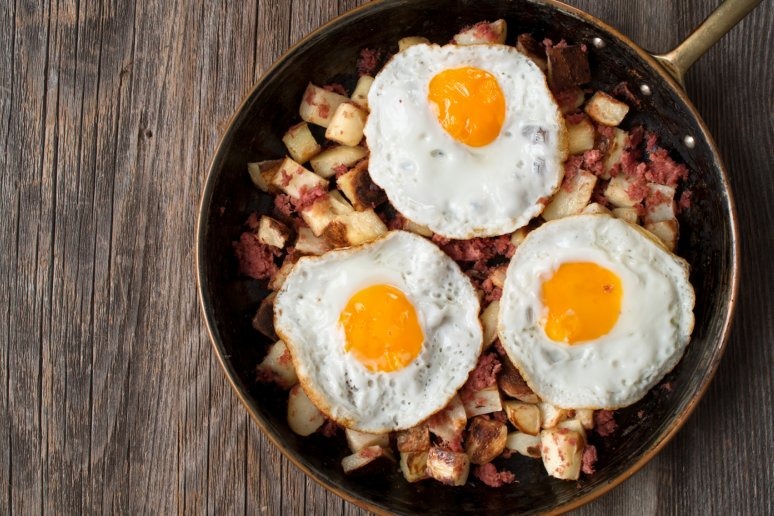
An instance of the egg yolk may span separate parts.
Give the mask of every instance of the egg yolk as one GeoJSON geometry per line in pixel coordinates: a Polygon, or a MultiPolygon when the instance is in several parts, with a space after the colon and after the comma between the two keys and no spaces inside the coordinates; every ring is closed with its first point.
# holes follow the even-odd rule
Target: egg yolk
{"type": "Polygon", "coordinates": [[[496,139],[500,132],[505,118],[505,98],[496,78],[487,71],[472,67],[443,70],[430,80],[428,100],[435,105],[437,118],[446,132],[456,140],[472,147],[479,147],[487,145],[496,139]]]}
{"type": "Polygon", "coordinates": [[[549,279],[542,284],[542,302],[547,311],[543,326],[547,336],[552,340],[573,344],[594,339],[607,334],[614,326],[620,313],[622,290],[620,278],[611,271],[594,263],[584,262],[572,262],[562,264],[549,279]]]}
{"type": "Polygon", "coordinates": [[[341,313],[339,321],[345,332],[345,350],[349,352],[369,370],[373,372],[390,372],[402,369],[414,360],[420,352],[424,338],[414,307],[401,290],[389,285],[380,284],[367,287],[354,294],[341,313]]]}

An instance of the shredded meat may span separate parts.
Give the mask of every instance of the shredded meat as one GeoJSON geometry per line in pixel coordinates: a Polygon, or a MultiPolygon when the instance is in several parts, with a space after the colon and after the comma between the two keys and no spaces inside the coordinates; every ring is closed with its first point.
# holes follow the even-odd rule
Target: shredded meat
{"type": "Polygon", "coordinates": [[[382,56],[380,51],[368,48],[363,48],[360,53],[356,64],[358,75],[369,75],[373,76],[378,68],[382,56]]]}
{"type": "Polygon", "coordinates": [[[498,237],[486,238],[475,238],[468,240],[451,240],[438,235],[434,235],[431,240],[438,245],[454,260],[460,262],[476,262],[489,260],[495,257],[500,256],[508,258],[512,256],[515,249],[510,240],[509,235],[503,235],[498,237]]]}
{"type": "Polygon", "coordinates": [[[503,366],[497,357],[496,353],[489,353],[481,356],[475,369],[470,374],[466,383],[463,387],[463,390],[470,391],[478,391],[495,384],[497,379],[497,374],[503,366]]]}
{"type": "Polygon", "coordinates": [[[582,460],[582,472],[588,475],[594,474],[595,470],[595,466],[598,458],[597,453],[596,447],[593,445],[586,445],[583,451],[582,460]]]}
{"type": "Polygon", "coordinates": [[[595,430],[598,435],[605,437],[612,435],[616,431],[618,426],[614,418],[613,412],[608,410],[598,410],[594,412],[594,418],[595,430]]]}
{"type": "Polygon", "coordinates": [[[506,470],[500,471],[490,462],[482,465],[475,468],[474,475],[485,484],[491,487],[497,488],[515,481],[515,475],[511,472],[506,470]]]}
{"type": "Polygon", "coordinates": [[[688,170],[685,165],[676,163],[668,154],[666,149],[656,148],[649,152],[649,164],[646,174],[646,178],[650,181],[660,184],[670,186],[676,186],[679,181],[688,177],[688,170]]]}

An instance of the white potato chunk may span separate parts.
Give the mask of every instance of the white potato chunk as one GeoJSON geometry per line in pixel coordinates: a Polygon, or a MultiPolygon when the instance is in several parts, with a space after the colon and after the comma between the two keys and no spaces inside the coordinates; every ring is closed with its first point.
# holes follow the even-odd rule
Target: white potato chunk
{"type": "Polygon", "coordinates": [[[295,246],[296,252],[307,255],[321,255],[331,249],[330,246],[324,238],[315,236],[312,230],[308,227],[300,227],[298,230],[298,235],[295,246]]]}
{"type": "Polygon", "coordinates": [[[256,372],[261,376],[269,375],[278,386],[284,389],[288,389],[298,383],[298,379],[289,350],[282,340],[279,340],[270,346],[266,355],[263,360],[256,368],[256,372]]]}
{"type": "Polygon", "coordinates": [[[270,193],[276,193],[279,191],[276,187],[272,185],[272,179],[279,169],[283,161],[284,160],[278,159],[276,160],[268,160],[252,163],[248,163],[248,172],[253,183],[257,187],[262,191],[270,193]]]}
{"type": "Polygon", "coordinates": [[[412,452],[427,451],[430,447],[430,441],[429,430],[426,424],[422,424],[411,428],[397,432],[396,437],[396,443],[397,447],[400,452],[412,452]]]}
{"type": "Polygon", "coordinates": [[[354,165],[363,158],[367,156],[368,152],[366,148],[358,146],[354,147],[345,146],[341,145],[332,147],[325,150],[310,160],[311,166],[315,173],[324,178],[329,178],[335,175],[339,171],[343,172],[354,165]]]}
{"type": "Polygon", "coordinates": [[[290,389],[288,401],[288,423],[292,431],[297,434],[303,436],[307,436],[312,434],[323,425],[325,421],[325,417],[321,411],[313,404],[299,384],[297,384],[290,389]]]}
{"type": "Polygon", "coordinates": [[[362,449],[342,459],[342,465],[343,471],[347,474],[366,474],[375,472],[383,469],[394,460],[389,450],[377,445],[373,445],[362,449]]]}
{"type": "Polygon", "coordinates": [[[398,42],[398,48],[400,52],[412,46],[419,44],[430,44],[430,42],[427,38],[418,36],[411,36],[402,38],[398,42]]]}
{"type": "Polygon", "coordinates": [[[423,480],[429,478],[427,471],[427,467],[428,451],[419,451],[417,452],[400,452],[400,467],[404,477],[407,481],[411,483],[423,480]]]}
{"type": "Polygon", "coordinates": [[[607,208],[599,203],[593,202],[585,206],[581,212],[583,214],[605,214],[610,215],[611,211],[607,208]]]}
{"type": "Polygon", "coordinates": [[[461,486],[465,484],[469,475],[470,461],[468,455],[464,453],[459,453],[446,450],[437,447],[433,447],[428,451],[427,464],[427,472],[429,476],[445,484],[455,486],[461,486]]]}
{"type": "Polygon", "coordinates": [[[472,421],[469,427],[465,443],[465,451],[469,458],[472,464],[481,465],[490,462],[502,453],[505,448],[507,436],[507,429],[506,424],[495,419],[488,419],[480,417],[476,417],[472,421]]]}
{"type": "Polygon", "coordinates": [[[483,311],[480,316],[483,332],[483,345],[484,349],[488,349],[493,344],[497,337],[498,333],[498,323],[500,302],[497,299],[488,305],[483,311]]]}
{"type": "Polygon", "coordinates": [[[605,190],[604,195],[608,202],[615,207],[621,207],[630,208],[635,206],[638,203],[629,196],[628,191],[632,183],[629,179],[622,175],[619,175],[612,178],[605,190]]]}
{"type": "Polygon", "coordinates": [[[291,235],[290,229],[284,224],[269,216],[264,215],[260,217],[258,232],[258,239],[261,243],[281,249],[284,248],[291,235]]]}
{"type": "Polygon", "coordinates": [[[468,418],[483,414],[501,411],[502,407],[500,393],[496,384],[471,393],[466,393],[465,397],[461,397],[465,412],[468,418]]]}
{"type": "Polygon", "coordinates": [[[367,447],[376,446],[387,448],[389,447],[389,433],[379,434],[373,434],[361,432],[347,428],[345,431],[346,440],[350,449],[353,453],[357,452],[367,447]]]}
{"type": "Polygon", "coordinates": [[[321,185],[327,189],[328,183],[324,179],[308,170],[298,163],[290,158],[285,158],[277,172],[272,179],[272,185],[288,195],[296,199],[300,199],[302,189],[311,189],[321,185]]]}
{"type": "Polygon", "coordinates": [[[584,110],[592,119],[599,123],[610,126],[618,126],[629,111],[629,106],[625,103],[620,101],[601,91],[597,91],[589,100],[586,105],[584,110]]]}
{"type": "Polygon", "coordinates": [[[643,227],[659,239],[670,252],[674,251],[676,247],[679,235],[679,226],[676,219],[672,219],[646,224],[643,227]]]}
{"type": "Polygon", "coordinates": [[[301,216],[304,221],[312,231],[314,235],[320,237],[328,226],[332,222],[341,216],[354,212],[354,208],[336,191],[332,191],[326,196],[319,199],[310,207],[301,212],[301,216]]]}
{"type": "Polygon", "coordinates": [[[585,428],[580,420],[576,418],[568,419],[559,423],[556,428],[561,428],[569,430],[576,432],[583,437],[584,441],[586,439],[586,435],[585,428]]]}
{"type": "Polygon", "coordinates": [[[581,213],[584,207],[588,204],[597,181],[595,174],[582,170],[570,178],[565,180],[560,188],[554,195],[550,202],[543,211],[542,216],[546,221],[549,221],[581,213]]]}
{"type": "Polygon", "coordinates": [[[453,37],[453,42],[458,45],[493,44],[504,44],[507,34],[507,25],[504,19],[499,19],[493,22],[480,22],[470,27],[463,30],[453,37]]]}
{"type": "Polygon", "coordinates": [[[329,243],[335,247],[358,245],[372,241],[387,232],[387,227],[375,212],[371,209],[360,211],[353,211],[350,213],[336,217],[331,223],[327,225],[322,234],[329,243]]]}
{"type": "Polygon", "coordinates": [[[320,152],[321,147],[315,139],[310,130],[307,122],[300,122],[287,130],[282,139],[292,159],[299,163],[303,163],[307,161],[312,157],[320,152]]]}
{"type": "Polygon", "coordinates": [[[589,430],[593,429],[595,425],[593,415],[595,410],[591,409],[575,409],[575,418],[580,422],[584,429],[589,430]]]}
{"type": "Polygon", "coordinates": [[[360,76],[350,99],[361,108],[367,110],[369,109],[368,104],[368,94],[375,78],[367,75],[360,76]]]}
{"type": "Polygon", "coordinates": [[[552,477],[568,480],[578,480],[581,471],[583,450],[585,446],[585,441],[581,433],[558,427],[541,431],[541,447],[543,462],[546,470],[552,477]]]}
{"type": "Polygon", "coordinates": [[[542,428],[552,428],[559,424],[562,421],[566,420],[568,416],[566,409],[560,408],[546,402],[542,402],[538,404],[541,416],[541,424],[542,428]]]}
{"type": "Polygon", "coordinates": [[[529,231],[526,227],[522,227],[512,233],[510,240],[512,244],[516,247],[521,244],[526,237],[529,231]]]}
{"type": "Polygon", "coordinates": [[[302,101],[299,110],[299,114],[304,121],[327,128],[334,113],[340,104],[349,100],[348,98],[344,96],[309,83],[303,95],[302,101]]]}
{"type": "Polygon", "coordinates": [[[507,401],[502,404],[509,421],[520,431],[532,435],[536,435],[540,432],[541,426],[541,413],[538,405],[517,401],[507,401]]]}
{"type": "Polygon", "coordinates": [[[590,150],[594,147],[595,139],[595,129],[593,123],[585,118],[576,124],[567,124],[568,152],[572,155],[582,154],[584,152],[590,150]]]}
{"type": "Polygon", "coordinates": [[[532,435],[521,432],[513,432],[508,435],[506,441],[506,448],[528,457],[535,458],[541,458],[541,439],[540,435],[532,435]]]}
{"type": "Polygon", "coordinates": [[[357,146],[363,138],[363,131],[368,114],[356,104],[351,102],[344,102],[339,105],[334,113],[326,130],[325,137],[330,140],[348,146],[357,146]]]}
{"type": "Polygon", "coordinates": [[[620,207],[618,208],[613,208],[611,211],[614,216],[621,219],[626,221],[632,224],[638,224],[638,218],[637,209],[633,207],[620,207]]]}
{"type": "Polygon", "coordinates": [[[429,431],[443,440],[447,442],[452,442],[460,436],[467,423],[467,418],[464,406],[458,395],[455,395],[443,410],[430,417],[427,421],[429,431]]]}

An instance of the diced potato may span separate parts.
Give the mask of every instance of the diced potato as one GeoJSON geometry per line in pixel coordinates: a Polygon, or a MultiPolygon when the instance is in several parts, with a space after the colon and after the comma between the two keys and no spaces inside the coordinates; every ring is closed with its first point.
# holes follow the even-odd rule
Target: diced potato
{"type": "Polygon", "coordinates": [[[593,417],[594,411],[593,409],[575,409],[575,418],[580,422],[584,429],[588,430],[593,429],[595,425],[593,417]]]}
{"type": "Polygon", "coordinates": [[[499,288],[503,288],[505,281],[508,265],[504,264],[492,269],[489,278],[494,286],[499,288]]]}
{"type": "Polygon", "coordinates": [[[453,442],[460,437],[467,423],[467,418],[464,406],[458,395],[454,395],[445,408],[432,416],[426,422],[430,432],[447,442],[453,442]]]}
{"type": "Polygon", "coordinates": [[[480,22],[468,28],[464,29],[453,37],[453,43],[460,45],[489,44],[504,44],[507,34],[507,25],[504,19],[500,19],[493,22],[480,22]]]}
{"type": "Polygon", "coordinates": [[[321,255],[331,249],[330,246],[324,238],[315,236],[312,230],[307,227],[303,226],[298,229],[298,235],[295,246],[296,253],[310,255],[321,255]]]}
{"type": "Polygon", "coordinates": [[[337,181],[337,185],[351,203],[356,210],[360,211],[371,208],[375,208],[384,202],[387,198],[385,192],[380,188],[374,184],[368,172],[368,160],[362,160],[354,167],[344,174],[338,177],[337,181]]]}
{"type": "Polygon", "coordinates": [[[597,91],[589,100],[586,105],[584,110],[592,119],[599,123],[610,126],[618,126],[629,111],[629,106],[625,103],[620,101],[601,91],[597,91]]]}
{"type": "Polygon", "coordinates": [[[407,481],[412,483],[429,478],[427,471],[427,467],[428,451],[410,451],[406,452],[400,451],[400,467],[404,477],[407,481]]]}
{"type": "Polygon", "coordinates": [[[320,152],[321,146],[317,143],[308,126],[307,122],[301,122],[288,129],[282,139],[292,159],[299,163],[303,163],[307,161],[312,157],[320,152]]]}
{"type": "Polygon", "coordinates": [[[537,458],[541,458],[541,439],[540,435],[532,435],[521,432],[513,432],[508,435],[506,441],[506,448],[528,457],[537,458]]]}
{"type": "Polygon", "coordinates": [[[569,154],[573,155],[580,154],[593,148],[595,141],[595,129],[590,120],[585,118],[576,124],[567,124],[568,150],[569,154]]]}
{"type": "Polygon", "coordinates": [[[557,426],[557,428],[561,428],[576,432],[583,437],[584,441],[586,438],[586,434],[585,429],[581,421],[577,419],[573,418],[560,422],[557,426]]]}
{"type": "Polygon", "coordinates": [[[645,224],[643,227],[659,239],[669,251],[674,251],[676,247],[679,235],[679,227],[676,219],[669,220],[665,220],[653,223],[645,224]]]}
{"type": "Polygon", "coordinates": [[[415,36],[410,36],[402,38],[398,41],[398,48],[400,52],[412,46],[419,44],[429,44],[430,42],[427,38],[423,37],[415,36]]]}
{"type": "Polygon", "coordinates": [[[368,75],[360,76],[350,99],[361,108],[367,110],[369,109],[368,102],[368,94],[372,85],[374,78],[368,75]]]}
{"type": "Polygon", "coordinates": [[[295,263],[285,262],[279,269],[277,273],[271,280],[268,285],[271,290],[278,291],[290,273],[295,263]]]}
{"type": "Polygon", "coordinates": [[[274,341],[278,340],[274,328],[274,311],[273,313],[274,300],[276,296],[276,292],[272,292],[262,300],[257,311],[252,320],[252,327],[274,341]]]}
{"type": "Polygon", "coordinates": [[[649,224],[675,219],[675,203],[674,201],[675,191],[674,187],[649,182],[647,186],[649,191],[648,198],[649,200],[646,212],[644,216],[644,223],[649,224]],[[662,202],[654,202],[653,199],[657,199],[662,202]]]}
{"type": "Polygon", "coordinates": [[[428,451],[427,464],[427,474],[431,477],[445,484],[455,486],[461,486],[465,484],[469,475],[470,460],[466,454],[449,451],[438,447],[433,447],[428,451]]]}
{"type": "Polygon", "coordinates": [[[288,389],[298,383],[298,379],[289,350],[282,340],[278,340],[272,344],[263,360],[256,368],[256,372],[260,375],[269,373],[277,385],[284,389],[288,389]]]}
{"type": "Polygon", "coordinates": [[[611,211],[614,216],[621,219],[626,221],[632,224],[638,224],[638,218],[637,209],[633,207],[620,207],[618,208],[613,208],[611,211]]]}
{"type": "Polygon", "coordinates": [[[301,216],[304,221],[312,231],[315,236],[322,236],[326,228],[335,220],[339,217],[354,212],[354,208],[336,191],[332,191],[325,197],[319,199],[310,207],[301,212],[301,216]]]}
{"type": "Polygon", "coordinates": [[[311,166],[315,173],[326,179],[336,175],[337,171],[342,169],[346,170],[362,159],[367,156],[368,152],[366,148],[357,146],[351,147],[342,145],[329,148],[312,158],[310,161],[311,166]]]}
{"type": "Polygon", "coordinates": [[[538,404],[541,416],[541,424],[542,428],[552,428],[559,424],[562,421],[566,420],[568,416],[567,410],[555,406],[546,402],[542,402],[538,404]]]}
{"type": "Polygon", "coordinates": [[[363,131],[368,114],[356,104],[352,102],[344,102],[339,105],[333,115],[326,130],[325,137],[329,140],[348,146],[357,146],[363,138],[363,131]]]}
{"type": "Polygon", "coordinates": [[[396,441],[397,447],[400,452],[414,452],[427,451],[430,447],[429,429],[425,423],[411,428],[397,432],[396,441]]]}
{"type": "Polygon", "coordinates": [[[598,178],[595,175],[586,171],[582,170],[570,178],[565,180],[560,188],[554,195],[550,202],[543,211],[542,216],[546,221],[549,221],[573,215],[579,214],[588,203],[591,197],[598,178]]]}
{"type": "Polygon", "coordinates": [[[510,422],[520,431],[532,435],[536,435],[540,432],[541,426],[541,414],[538,405],[516,401],[507,401],[502,404],[506,414],[510,422]]]}
{"type": "Polygon", "coordinates": [[[596,202],[592,202],[585,206],[581,212],[583,214],[602,214],[611,215],[611,211],[604,206],[596,202]]]}
{"type": "Polygon", "coordinates": [[[346,439],[350,450],[354,453],[371,446],[389,447],[389,433],[379,434],[373,434],[361,432],[347,428],[346,427],[345,432],[346,439]]]}
{"type": "Polygon", "coordinates": [[[612,178],[605,189],[604,196],[614,207],[623,207],[630,208],[635,206],[638,203],[629,196],[628,191],[632,183],[629,179],[622,175],[619,175],[612,178]]]}
{"type": "Polygon", "coordinates": [[[336,217],[323,231],[323,235],[329,243],[335,247],[353,245],[357,245],[374,240],[387,232],[387,228],[384,223],[372,209],[361,211],[354,211],[350,213],[336,217]]]}
{"type": "Polygon", "coordinates": [[[406,219],[404,224],[403,229],[428,238],[432,237],[434,233],[428,227],[418,224],[417,224],[410,220],[406,219]]]}
{"type": "Polygon", "coordinates": [[[501,411],[502,407],[500,393],[496,384],[468,394],[461,398],[467,417],[470,418],[478,415],[501,411]]]}
{"type": "Polygon", "coordinates": [[[309,83],[303,95],[302,101],[299,110],[299,114],[304,121],[327,128],[335,111],[341,104],[350,100],[344,96],[309,83]]]}
{"type": "Polygon", "coordinates": [[[481,417],[474,417],[469,427],[466,439],[466,452],[472,464],[480,465],[490,462],[502,453],[505,448],[507,433],[507,428],[505,423],[494,419],[488,419],[481,417]]]}
{"type": "Polygon", "coordinates": [[[554,428],[541,431],[541,447],[543,462],[547,472],[554,477],[567,480],[577,480],[581,471],[583,450],[585,446],[585,441],[582,435],[577,432],[562,428],[554,428]]]}
{"type": "Polygon", "coordinates": [[[297,434],[303,436],[307,436],[312,434],[323,425],[325,421],[325,417],[321,411],[313,404],[299,384],[297,384],[290,389],[288,401],[288,423],[292,431],[297,434]]]}
{"type": "Polygon", "coordinates": [[[291,235],[290,229],[284,224],[269,216],[264,215],[260,217],[258,232],[258,239],[261,243],[281,249],[284,248],[291,235]]]}
{"type": "Polygon", "coordinates": [[[306,169],[301,165],[290,158],[285,158],[277,172],[272,179],[272,185],[288,195],[296,199],[300,199],[302,188],[311,189],[318,186],[324,186],[327,190],[327,181],[310,171],[306,169]]]}
{"type": "Polygon", "coordinates": [[[547,60],[545,50],[545,48],[538,43],[532,35],[528,33],[524,33],[519,35],[518,34],[516,49],[523,54],[528,57],[545,73],[547,72],[547,60]]]}
{"type": "Polygon", "coordinates": [[[495,300],[486,307],[481,314],[480,318],[482,326],[484,339],[483,344],[484,349],[488,349],[496,339],[498,335],[498,327],[500,301],[495,300]]]}
{"type": "Polygon", "coordinates": [[[560,91],[589,82],[591,78],[590,68],[587,55],[579,45],[568,45],[566,46],[555,46],[546,49],[548,82],[553,91],[560,91]]]}
{"type": "Polygon", "coordinates": [[[521,244],[526,237],[529,232],[526,227],[522,227],[513,232],[510,239],[511,243],[516,247],[521,244]]]}
{"type": "Polygon", "coordinates": [[[603,178],[608,180],[610,177],[610,172],[613,167],[618,164],[621,160],[628,136],[628,132],[615,127],[615,136],[608,142],[608,146],[603,161],[604,170],[606,174],[603,178]]]}
{"type": "Polygon", "coordinates": [[[342,467],[344,472],[351,475],[356,474],[369,474],[378,472],[384,469],[389,465],[393,463],[394,459],[388,450],[377,445],[366,447],[351,455],[347,456],[342,459],[342,467]]]}
{"type": "Polygon", "coordinates": [[[527,403],[538,403],[541,399],[532,391],[514,365],[507,358],[502,357],[502,369],[498,378],[498,385],[504,394],[511,397],[527,403]]]}
{"type": "Polygon", "coordinates": [[[276,193],[279,191],[276,187],[272,185],[272,180],[284,160],[278,159],[276,160],[269,160],[252,163],[248,163],[248,172],[254,185],[264,192],[272,193],[276,193]]]}

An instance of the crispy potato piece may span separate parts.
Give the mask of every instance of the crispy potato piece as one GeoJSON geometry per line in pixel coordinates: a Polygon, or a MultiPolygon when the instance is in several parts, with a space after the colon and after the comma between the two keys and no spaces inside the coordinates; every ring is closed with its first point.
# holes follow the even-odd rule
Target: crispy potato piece
{"type": "Polygon", "coordinates": [[[334,113],[341,103],[350,100],[344,96],[309,83],[303,95],[299,110],[299,114],[304,121],[327,128],[334,113]]]}
{"type": "Polygon", "coordinates": [[[595,175],[587,171],[581,170],[575,175],[565,181],[553,197],[542,213],[542,217],[547,221],[549,221],[573,215],[579,214],[588,203],[591,197],[598,178],[595,175]]]}
{"type": "Polygon", "coordinates": [[[371,241],[377,238],[387,232],[387,227],[372,209],[368,209],[363,211],[354,211],[350,213],[336,217],[331,223],[326,226],[322,233],[323,237],[334,247],[357,245],[371,241]]]}
{"type": "Polygon", "coordinates": [[[339,171],[345,171],[349,168],[368,155],[368,151],[363,147],[358,146],[354,147],[342,146],[335,146],[325,150],[311,159],[310,164],[315,173],[324,178],[329,178],[335,175],[339,171]]]}
{"type": "Polygon", "coordinates": [[[618,126],[629,111],[629,106],[625,103],[620,101],[601,91],[597,91],[587,103],[584,110],[592,119],[599,123],[610,126],[618,126]]]}
{"type": "Polygon", "coordinates": [[[471,393],[467,393],[460,397],[462,401],[467,417],[470,418],[478,415],[501,411],[502,407],[500,393],[496,384],[471,393]]]}
{"type": "Polygon", "coordinates": [[[506,401],[503,405],[507,416],[510,422],[520,431],[531,435],[536,435],[540,432],[541,426],[541,414],[538,405],[516,401],[506,401]]]}
{"type": "Polygon", "coordinates": [[[421,424],[411,428],[397,432],[396,441],[397,447],[400,452],[417,452],[430,450],[430,443],[429,430],[426,424],[421,424]]]}
{"type": "Polygon", "coordinates": [[[248,172],[254,185],[264,192],[273,193],[277,193],[280,191],[272,184],[272,180],[284,160],[278,159],[275,160],[268,160],[252,163],[248,163],[248,172]]]}
{"type": "Polygon", "coordinates": [[[274,299],[276,296],[276,292],[272,292],[262,300],[257,311],[252,320],[252,327],[274,341],[278,340],[274,327],[273,312],[274,299]]]}
{"type": "Polygon", "coordinates": [[[321,411],[313,404],[299,384],[297,384],[290,389],[288,401],[288,423],[292,431],[297,434],[303,436],[307,436],[312,434],[323,425],[325,421],[325,417],[321,411]]]}
{"type": "Polygon", "coordinates": [[[285,262],[279,269],[276,275],[271,280],[268,286],[271,290],[278,291],[290,273],[295,263],[285,262]]]}
{"type": "Polygon", "coordinates": [[[300,122],[287,130],[282,139],[292,159],[300,163],[304,163],[320,152],[321,146],[317,143],[308,126],[307,122],[300,122]]]}
{"type": "Polygon", "coordinates": [[[546,49],[548,82],[552,90],[557,91],[561,91],[571,87],[582,85],[590,81],[591,77],[590,69],[587,55],[579,45],[571,45],[563,47],[552,47],[546,49]]]}
{"type": "Polygon", "coordinates": [[[501,357],[502,368],[498,378],[498,385],[504,394],[511,397],[527,403],[536,403],[541,402],[539,398],[531,389],[527,384],[515,366],[505,357],[501,357]]]}
{"type": "Polygon", "coordinates": [[[324,179],[305,168],[301,165],[290,158],[285,158],[273,178],[271,184],[279,190],[296,199],[300,199],[302,188],[311,189],[318,186],[322,186],[327,189],[328,184],[324,179]]]}
{"type": "Polygon", "coordinates": [[[400,52],[412,46],[419,44],[429,44],[430,42],[427,38],[423,37],[415,36],[410,36],[402,38],[398,41],[398,48],[400,52]]]}
{"type": "Polygon", "coordinates": [[[631,198],[627,192],[632,183],[629,179],[622,175],[612,177],[605,190],[604,195],[613,207],[617,207],[632,208],[638,203],[631,198]]]}
{"type": "Polygon", "coordinates": [[[282,340],[278,340],[269,347],[267,354],[262,361],[256,368],[256,373],[260,376],[264,375],[268,372],[274,381],[280,388],[287,389],[298,383],[298,379],[289,350],[282,340]]]}
{"type": "Polygon", "coordinates": [[[502,453],[505,448],[507,433],[507,428],[505,423],[494,419],[488,419],[481,417],[474,417],[469,427],[466,442],[466,452],[472,464],[480,465],[490,462],[502,453]]]}
{"type": "Polygon", "coordinates": [[[576,124],[567,124],[568,150],[569,154],[574,155],[580,154],[593,148],[594,146],[596,133],[593,123],[585,118],[576,124]]]}
{"type": "Polygon", "coordinates": [[[498,331],[497,327],[499,318],[499,312],[500,302],[496,300],[488,305],[482,312],[480,318],[483,331],[483,348],[488,349],[495,341],[498,335],[498,331]]]}
{"type": "Polygon", "coordinates": [[[676,219],[672,219],[652,223],[648,223],[643,226],[644,228],[658,238],[671,253],[675,250],[679,236],[679,226],[676,219]]]}
{"type": "Polygon", "coordinates": [[[528,57],[545,73],[547,72],[547,60],[545,48],[538,43],[530,33],[524,33],[517,36],[517,42],[516,49],[523,54],[528,57]]]}
{"type": "Polygon", "coordinates": [[[638,224],[638,218],[637,209],[633,207],[618,207],[611,210],[612,214],[616,217],[626,221],[632,224],[638,224]]]}
{"type": "Polygon", "coordinates": [[[389,448],[389,433],[379,434],[373,434],[361,432],[352,429],[346,428],[345,431],[346,440],[351,451],[355,453],[365,448],[372,446],[379,446],[385,448],[389,448]]]}
{"type": "Polygon", "coordinates": [[[575,409],[575,418],[580,422],[584,429],[589,430],[593,429],[595,425],[593,417],[594,411],[593,409],[575,409]]]}
{"type": "Polygon", "coordinates": [[[379,472],[392,465],[394,460],[389,450],[377,445],[366,447],[351,455],[347,456],[342,459],[342,467],[345,473],[349,475],[365,475],[379,472]]]}
{"type": "Polygon", "coordinates": [[[363,131],[368,114],[354,102],[344,102],[339,105],[331,118],[324,137],[330,140],[348,146],[357,146],[363,138],[363,131]]]}
{"type": "Polygon", "coordinates": [[[292,234],[290,229],[286,225],[271,217],[264,215],[260,217],[258,232],[258,239],[261,243],[281,249],[285,247],[292,234]]]}
{"type": "Polygon", "coordinates": [[[607,208],[599,203],[593,202],[584,207],[581,213],[584,214],[605,214],[610,215],[611,211],[607,208]]]}
{"type": "Polygon", "coordinates": [[[506,441],[506,448],[528,457],[535,458],[541,458],[541,435],[532,435],[521,432],[513,432],[508,435],[506,441]]]}
{"type": "Polygon", "coordinates": [[[365,110],[369,110],[368,101],[368,94],[375,78],[367,75],[360,76],[350,99],[361,108],[365,110]]]}
{"type": "Polygon", "coordinates": [[[356,210],[360,211],[371,208],[375,208],[387,200],[386,193],[381,188],[374,184],[368,172],[368,160],[362,160],[354,167],[337,179],[337,185],[351,203],[356,210]]]}
{"type": "Polygon", "coordinates": [[[338,191],[330,191],[328,195],[319,199],[311,206],[301,212],[301,216],[304,221],[312,231],[315,236],[321,237],[327,227],[341,216],[354,212],[354,208],[345,200],[338,191]]]}
{"type": "Polygon", "coordinates": [[[543,462],[547,472],[553,477],[568,480],[578,480],[582,464],[582,456],[586,441],[580,433],[563,428],[553,428],[541,431],[541,449],[543,462]]]}
{"type": "Polygon", "coordinates": [[[541,417],[541,426],[545,429],[554,427],[568,418],[568,412],[566,409],[560,408],[546,402],[540,402],[538,405],[541,417]]]}
{"type": "Polygon", "coordinates": [[[406,452],[400,451],[400,467],[404,477],[408,482],[412,483],[429,478],[427,471],[427,467],[428,451],[408,451],[406,452]]]}
{"type": "Polygon", "coordinates": [[[432,416],[426,421],[429,431],[443,440],[447,442],[452,442],[459,438],[467,423],[467,418],[464,406],[458,395],[454,395],[445,408],[432,416]]]}
{"type": "Polygon", "coordinates": [[[298,234],[295,246],[296,253],[310,255],[321,255],[331,249],[330,246],[324,238],[315,236],[312,230],[308,227],[301,226],[298,230],[298,234]]]}
{"type": "Polygon", "coordinates": [[[489,44],[504,44],[507,36],[507,25],[504,19],[499,19],[493,22],[480,22],[470,27],[464,29],[453,37],[453,43],[460,45],[489,44]]]}
{"type": "Polygon", "coordinates": [[[460,486],[465,484],[468,478],[470,463],[468,456],[464,453],[451,452],[438,447],[433,447],[428,451],[427,464],[427,474],[431,477],[445,484],[455,486],[460,486]]]}

